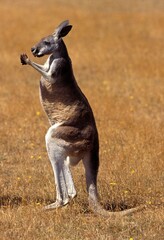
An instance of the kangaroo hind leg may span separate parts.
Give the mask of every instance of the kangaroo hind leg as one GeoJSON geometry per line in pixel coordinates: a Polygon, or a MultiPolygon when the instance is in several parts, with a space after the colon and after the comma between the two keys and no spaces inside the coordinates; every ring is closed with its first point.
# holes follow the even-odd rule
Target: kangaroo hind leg
{"type": "Polygon", "coordinates": [[[72,199],[77,195],[73,180],[73,179],[69,166],[70,158],[68,155],[66,161],[64,161],[64,170],[65,180],[68,192],[68,196],[72,199]]]}
{"type": "Polygon", "coordinates": [[[97,207],[98,203],[98,199],[97,184],[97,178],[99,163],[99,159],[98,152],[96,151],[91,151],[84,156],[83,161],[83,162],[85,169],[86,180],[87,188],[89,203],[89,204],[92,209],[97,207]]]}
{"type": "Polygon", "coordinates": [[[47,206],[46,209],[50,209],[57,208],[61,206],[66,205],[69,201],[69,197],[67,185],[68,187],[68,184],[66,182],[70,174],[65,164],[66,158],[67,157],[65,149],[62,147],[61,147],[55,143],[55,139],[52,134],[53,132],[53,128],[51,127],[48,131],[46,135],[46,145],[48,154],[52,167],[54,175],[56,188],[56,201],[53,203],[47,206]]]}
{"type": "Polygon", "coordinates": [[[47,206],[46,209],[57,208],[65,205],[68,204],[69,200],[69,195],[66,181],[68,177],[69,176],[65,176],[65,168],[64,159],[60,158],[60,161],[58,162],[54,161],[56,160],[50,157],[50,161],[52,166],[55,180],[56,190],[56,201],[53,203],[47,206]]]}

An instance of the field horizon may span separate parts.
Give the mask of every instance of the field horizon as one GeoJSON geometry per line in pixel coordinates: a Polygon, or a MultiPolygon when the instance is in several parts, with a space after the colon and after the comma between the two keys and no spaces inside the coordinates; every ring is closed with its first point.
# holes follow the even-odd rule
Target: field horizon
{"type": "Polygon", "coordinates": [[[111,240],[163,240],[164,202],[164,177],[163,173],[164,161],[164,58],[163,50],[164,46],[164,6],[163,1],[147,0],[143,2],[139,1],[134,4],[129,0],[122,0],[114,1],[110,0],[94,1],[84,1],[46,0],[28,1],[24,2],[7,0],[0,2],[1,50],[0,67],[1,65],[0,108],[1,115],[0,122],[0,160],[1,170],[0,211],[1,215],[0,234],[0,240],[13,240],[18,239],[25,240],[74,240],[78,239],[111,240]],[[55,198],[54,178],[46,150],[44,137],[49,127],[48,120],[41,107],[38,90],[40,75],[28,66],[21,66],[19,57],[21,53],[27,53],[31,60],[41,64],[45,63],[46,57],[38,59],[33,57],[30,51],[31,47],[43,37],[52,33],[57,25],[68,18],[73,27],[70,33],[64,40],[72,61],[74,73],[78,83],[92,107],[98,128],[100,143],[100,165],[98,177],[98,187],[101,203],[107,211],[119,211],[141,205],[146,205],[146,209],[120,220],[113,220],[96,215],[89,209],[86,189],[84,169],[81,161],[76,167],[71,168],[78,196],[67,206],[61,209],[48,212],[43,210],[44,206],[52,202],[55,198]]]}

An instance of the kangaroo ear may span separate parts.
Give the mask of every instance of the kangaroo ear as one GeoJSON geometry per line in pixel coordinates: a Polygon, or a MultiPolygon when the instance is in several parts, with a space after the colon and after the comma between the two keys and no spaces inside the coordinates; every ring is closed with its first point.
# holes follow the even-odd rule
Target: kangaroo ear
{"type": "Polygon", "coordinates": [[[61,31],[59,33],[58,37],[60,38],[64,37],[69,33],[72,28],[72,25],[69,25],[61,29],[61,31]]]}
{"type": "Polygon", "coordinates": [[[53,35],[55,39],[59,39],[67,35],[71,29],[72,27],[72,25],[69,25],[69,21],[67,20],[63,22],[58,26],[53,34],[53,35]]]}

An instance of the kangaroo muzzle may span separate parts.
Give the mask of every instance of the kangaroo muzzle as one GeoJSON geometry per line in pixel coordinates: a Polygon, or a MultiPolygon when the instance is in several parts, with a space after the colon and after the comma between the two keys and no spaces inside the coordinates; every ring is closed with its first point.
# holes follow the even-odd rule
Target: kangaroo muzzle
{"type": "Polygon", "coordinates": [[[32,46],[31,51],[35,57],[39,57],[43,56],[43,54],[39,54],[39,49],[35,47],[33,47],[32,46]]]}

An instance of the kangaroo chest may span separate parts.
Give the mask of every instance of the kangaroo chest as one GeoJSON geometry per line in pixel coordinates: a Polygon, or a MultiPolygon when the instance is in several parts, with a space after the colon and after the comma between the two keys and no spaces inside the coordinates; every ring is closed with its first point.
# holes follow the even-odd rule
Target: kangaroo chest
{"type": "Polygon", "coordinates": [[[85,97],[80,93],[78,88],[75,84],[64,87],[63,85],[53,84],[51,84],[42,77],[40,81],[40,100],[44,110],[46,113],[50,122],[52,125],[59,122],[64,122],[68,124],[66,125],[76,125],[77,127],[81,127],[88,122],[90,122],[92,117],[92,112],[89,105],[86,101],[85,97]]]}
{"type": "Polygon", "coordinates": [[[40,83],[40,100],[43,108],[46,113],[51,124],[55,124],[57,122],[62,122],[65,117],[67,105],[66,107],[61,97],[63,94],[60,88],[58,89],[52,84],[51,84],[48,82],[43,78],[41,78],[40,83]]]}

